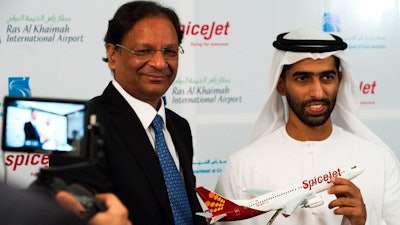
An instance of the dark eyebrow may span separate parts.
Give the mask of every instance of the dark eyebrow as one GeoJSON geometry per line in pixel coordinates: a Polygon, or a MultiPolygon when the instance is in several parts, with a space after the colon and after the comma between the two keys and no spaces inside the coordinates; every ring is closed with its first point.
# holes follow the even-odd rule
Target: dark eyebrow
{"type": "MultiPolygon", "coordinates": [[[[298,71],[294,73],[293,72],[292,77],[297,76],[310,76],[314,74],[312,72],[302,71],[298,71]]],[[[322,72],[318,74],[320,75],[326,75],[333,74],[337,74],[337,71],[335,70],[328,70],[324,71],[322,71],[322,72]]]]}
{"type": "Polygon", "coordinates": [[[324,75],[333,74],[337,74],[337,71],[335,70],[326,70],[328,71],[324,71],[320,74],[324,75]]]}
{"type": "MultiPolygon", "coordinates": [[[[146,48],[150,49],[151,47],[151,49],[155,47],[151,44],[147,43],[138,43],[140,44],[136,44],[135,48],[146,48]]],[[[167,44],[161,48],[175,47],[179,47],[179,44],[171,43],[169,44],[167,44]]]]}
{"type": "Polygon", "coordinates": [[[293,72],[292,77],[299,76],[309,76],[313,74],[313,73],[305,71],[298,71],[294,73],[293,72]]]}

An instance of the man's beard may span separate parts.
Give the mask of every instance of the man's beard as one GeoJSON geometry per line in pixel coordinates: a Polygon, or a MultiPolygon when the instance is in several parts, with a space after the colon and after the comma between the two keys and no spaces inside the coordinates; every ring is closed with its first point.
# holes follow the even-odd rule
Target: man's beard
{"type": "Polygon", "coordinates": [[[315,98],[302,102],[298,99],[292,96],[290,93],[286,92],[286,97],[288,104],[290,108],[299,119],[306,125],[310,127],[313,127],[320,126],[326,123],[326,122],[329,118],[334,108],[336,101],[336,97],[337,95],[335,94],[332,99],[323,98],[321,99],[315,99],[315,98]],[[305,107],[309,104],[314,102],[322,102],[326,104],[327,108],[328,109],[321,114],[315,115],[313,115],[309,114],[305,109],[305,107]]]}

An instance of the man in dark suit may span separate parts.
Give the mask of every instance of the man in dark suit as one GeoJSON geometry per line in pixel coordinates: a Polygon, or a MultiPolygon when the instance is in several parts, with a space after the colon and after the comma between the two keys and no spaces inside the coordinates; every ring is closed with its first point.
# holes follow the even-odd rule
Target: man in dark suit
{"type": "Polygon", "coordinates": [[[36,128],[36,121],[37,110],[33,109],[31,112],[31,120],[27,122],[24,124],[25,142],[25,146],[34,147],[40,147],[41,143],[40,140],[40,136],[38,131],[36,128]]]}
{"type": "MultiPolygon", "coordinates": [[[[158,114],[163,118],[165,139],[169,150],[183,179],[193,221],[193,224],[206,224],[205,219],[194,214],[203,211],[198,201],[195,191],[195,178],[192,167],[193,157],[193,148],[191,132],[188,122],[183,118],[165,107],[162,97],[173,82],[177,74],[179,53],[183,53],[180,45],[183,37],[178,16],[173,10],[162,6],[157,3],[144,1],[128,2],[119,8],[110,22],[105,39],[107,54],[106,61],[113,74],[114,79],[108,85],[102,94],[91,101],[91,109],[104,129],[104,157],[92,168],[76,171],[65,175],[64,179],[78,182],[101,192],[113,192],[119,197],[129,210],[130,219],[133,224],[166,225],[174,225],[174,219],[164,176],[155,148],[155,132],[151,126],[152,120],[158,114]]],[[[51,159],[51,165],[59,164],[59,160],[51,159]]]]}

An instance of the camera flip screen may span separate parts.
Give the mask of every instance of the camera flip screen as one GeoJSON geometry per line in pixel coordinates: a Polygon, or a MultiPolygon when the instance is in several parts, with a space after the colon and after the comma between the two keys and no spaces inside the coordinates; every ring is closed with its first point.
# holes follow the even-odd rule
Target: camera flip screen
{"type": "Polygon", "coordinates": [[[4,100],[4,109],[2,145],[3,150],[9,151],[32,152],[48,153],[57,152],[61,152],[72,157],[85,157],[86,151],[86,142],[88,119],[88,106],[87,101],[66,99],[36,98],[32,98],[14,97],[6,96],[4,100]]]}

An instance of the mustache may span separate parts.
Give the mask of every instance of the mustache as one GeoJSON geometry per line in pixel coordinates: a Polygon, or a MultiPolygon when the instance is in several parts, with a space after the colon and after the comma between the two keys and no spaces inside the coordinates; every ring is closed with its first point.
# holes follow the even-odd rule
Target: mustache
{"type": "Polygon", "coordinates": [[[312,99],[305,101],[302,103],[302,107],[304,107],[309,104],[314,103],[318,103],[322,102],[329,106],[331,105],[331,101],[329,99],[323,98],[321,99],[312,99]]]}

